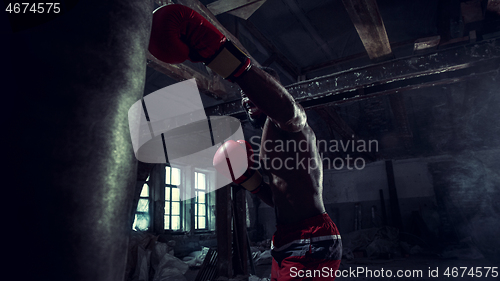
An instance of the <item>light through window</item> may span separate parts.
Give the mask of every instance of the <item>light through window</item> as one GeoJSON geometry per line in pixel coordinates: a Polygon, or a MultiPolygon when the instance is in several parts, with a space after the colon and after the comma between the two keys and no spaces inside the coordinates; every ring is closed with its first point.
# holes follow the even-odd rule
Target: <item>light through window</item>
{"type": "Polygon", "coordinates": [[[180,197],[179,187],[181,183],[181,173],[180,169],[172,167],[166,166],[165,171],[165,204],[164,227],[165,229],[176,230],[182,229],[181,221],[182,213],[182,207],[180,197]]]}
{"type": "Polygon", "coordinates": [[[149,211],[149,186],[150,182],[148,177],[142,188],[135,215],[133,226],[132,228],[135,230],[146,231],[149,227],[149,218],[150,220],[149,211]]]}
{"type": "Polygon", "coordinates": [[[195,188],[196,196],[194,208],[195,208],[195,229],[207,229],[207,221],[208,223],[207,216],[207,181],[205,173],[195,172],[195,188]]]}

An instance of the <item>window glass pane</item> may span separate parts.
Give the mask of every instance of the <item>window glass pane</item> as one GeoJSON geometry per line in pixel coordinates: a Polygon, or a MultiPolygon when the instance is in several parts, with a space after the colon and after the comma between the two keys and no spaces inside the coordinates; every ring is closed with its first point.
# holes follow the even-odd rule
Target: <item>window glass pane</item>
{"type": "Polygon", "coordinates": [[[205,174],[201,173],[195,173],[197,174],[196,179],[197,180],[196,185],[197,183],[196,188],[199,189],[203,189],[204,191],[206,182],[205,179],[205,174]]]}
{"type": "Polygon", "coordinates": [[[172,188],[172,197],[171,201],[180,201],[179,190],[179,188],[172,188]]]}
{"type": "Polygon", "coordinates": [[[170,167],[166,166],[165,169],[165,175],[166,175],[165,179],[165,183],[167,184],[171,184],[170,179],[170,167]]]}
{"type": "Polygon", "coordinates": [[[170,187],[166,187],[165,190],[165,200],[170,200],[170,189],[171,189],[170,187]]]}
{"type": "Polygon", "coordinates": [[[166,215],[170,214],[170,202],[166,201],[165,204],[165,214],[168,214],[166,215]]]}
{"type": "Polygon", "coordinates": [[[135,215],[135,221],[134,219],[133,229],[141,231],[144,231],[148,229],[149,225],[149,215],[146,213],[139,213],[135,215]]]}
{"type": "Polygon", "coordinates": [[[176,185],[180,185],[180,169],[176,168],[172,168],[172,180],[171,184],[176,185]]]}
{"type": "Polygon", "coordinates": [[[199,204],[198,207],[198,215],[201,216],[205,216],[206,214],[206,205],[204,204],[199,204]]]}
{"type": "Polygon", "coordinates": [[[138,212],[148,212],[148,211],[149,200],[148,199],[139,199],[137,209],[138,212]]]}
{"type": "Polygon", "coordinates": [[[178,216],[172,216],[172,228],[170,229],[175,230],[181,229],[180,228],[180,217],[178,216]]]}
{"type": "Polygon", "coordinates": [[[206,228],[206,218],[204,217],[198,217],[198,229],[202,229],[206,228]]]}
{"type": "Polygon", "coordinates": [[[172,215],[180,215],[180,202],[173,202],[171,203],[172,205],[172,215]]]}
{"type": "Polygon", "coordinates": [[[164,216],[164,229],[170,229],[170,217],[168,216],[164,216]]]}
{"type": "Polygon", "coordinates": [[[142,188],[142,190],[140,196],[141,197],[148,197],[149,195],[149,189],[148,184],[144,184],[142,188]]]}
{"type": "Polygon", "coordinates": [[[146,180],[146,182],[149,181],[150,177],[149,174],[146,180]]]}
{"type": "Polygon", "coordinates": [[[197,194],[197,203],[205,203],[205,192],[198,191],[197,194]]]}

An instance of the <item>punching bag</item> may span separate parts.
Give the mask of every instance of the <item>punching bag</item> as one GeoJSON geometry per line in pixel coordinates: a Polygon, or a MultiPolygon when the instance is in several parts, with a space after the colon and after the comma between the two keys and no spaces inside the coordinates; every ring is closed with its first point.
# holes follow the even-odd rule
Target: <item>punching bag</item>
{"type": "MultiPolygon", "coordinates": [[[[3,105],[2,115],[4,168],[4,199],[6,210],[3,230],[8,236],[3,251],[10,273],[17,280],[93,280],[123,280],[127,254],[130,214],[136,177],[136,161],[132,147],[127,118],[130,106],[142,97],[146,70],[146,57],[153,7],[152,1],[85,0],[60,2],[61,15],[41,24],[17,30],[14,21],[10,21],[11,29],[2,29],[8,35],[7,51],[3,53],[9,63],[3,65],[8,74],[2,95],[3,105]],[[70,2],[75,5],[63,5],[70,2]]],[[[10,23],[3,17],[2,23],[10,23]]]]}

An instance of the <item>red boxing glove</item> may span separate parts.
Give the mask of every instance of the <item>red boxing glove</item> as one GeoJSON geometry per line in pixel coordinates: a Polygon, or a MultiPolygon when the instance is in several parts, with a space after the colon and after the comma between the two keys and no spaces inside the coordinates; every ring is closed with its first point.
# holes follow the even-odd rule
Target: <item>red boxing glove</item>
{"type": "Polygon", "coordinates": [[[181,63],[188,59],[194,62],[203,62],[209,67],[224,78],[232,78],[237,77],[250,67],[250,60],[247,55],[226,39],[226,37],[214,26],[199,14],[193,10],[185,6],[177,4],[172,4],[158,8],[154,13],[149,46],[149,50],[153,56],[166,63],[175,64],[181,63]]]}
{"type": "Polygon", "coordinates": [[[226,41],[226,37],[204,18],[199,14],[193,10],[185,6],[177,4],[162,6],[154,12],[149,47],[150,52],[157,58],[167,63],[181,63],[188,59],[195,62],[205,61],[216,53],[226,41]]]}
{"type": "Polygon", "coordinates": [[[241,185],[246,189],[252,192],[256,192],[258,187],[262,184],[262,177],[258,170],[252,167],[253,161],[252,163],[251,156],[253,155],[251,146],[246,141],[242,140],[235,141],[229,140],[220,147],[214,155],[213,164],[217,171],[233,181],[234,182],[241,185]]]}

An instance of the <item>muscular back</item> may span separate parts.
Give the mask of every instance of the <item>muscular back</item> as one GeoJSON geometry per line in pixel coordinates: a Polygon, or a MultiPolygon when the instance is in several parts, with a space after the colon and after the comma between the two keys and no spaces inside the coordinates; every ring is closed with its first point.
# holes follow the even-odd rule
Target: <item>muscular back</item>
{"type": "Polygon", "coordinates": [[[291,132],[285,131],[279,128],[268,118],[263,128],[263,133],[261,143],[260,156],[261,166],[265,172],[269,177],[274,203],[277,213],[277,219],[278,223],[285,224],[293,223],[324,212],[322,193],[322,163],[316,145],[316,138],[312,129],[306,124],[303,129],[297,132],[291,132]]]}

